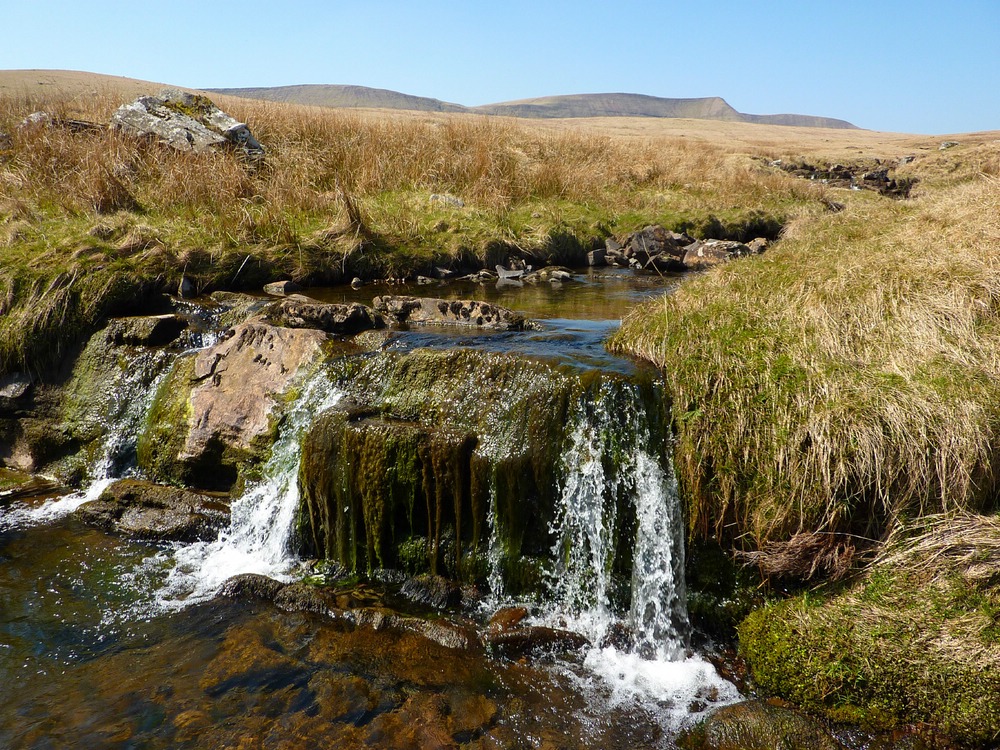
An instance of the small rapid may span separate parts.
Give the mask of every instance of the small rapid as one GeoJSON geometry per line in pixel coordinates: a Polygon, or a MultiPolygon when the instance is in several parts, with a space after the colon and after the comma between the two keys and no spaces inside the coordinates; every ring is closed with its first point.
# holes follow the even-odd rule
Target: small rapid
{"type": "Polygon", "coordinates": [[[740,700],[737,688],[719,676],[712,664],[688,650],[689,627],[684,580],[684,528],[676,480],[669,462],[665,467],[650,450],[650,436],[646,415],[636,394],[627,388],[613,392],[606,389],[593,400],[580,402],[564,458],[559,514],[551,530],[556,539],[547,597],[541,606],[540,623],[584,633],[592,644],[584,656],[585,673],[573,673],[573,679],[610,707],[639,703],[673,731],[711,707],[740,700]],[[623,535],[631,551],[631,572],[626,582],[618,555],[623,535]]]}
{"type": "Polygon", "coordinates": [[[155,597],[160,608],[174,610],[211,599],[225,580],[237,574],[256,573],[287,581],[298,559],[292,545],[294,528],[300,500],[298,477],[302,434],[310,425],[314,416],[335,405],[343,396],[322,370],[305,378],[302,392],[285,418],[270,457],[263,469],[261,480],[251,486],[232,504],[230,525],[215,541],[173,545],[148,559],[145,563],[149,569],[163,571],[165,578],[155,597]]]}

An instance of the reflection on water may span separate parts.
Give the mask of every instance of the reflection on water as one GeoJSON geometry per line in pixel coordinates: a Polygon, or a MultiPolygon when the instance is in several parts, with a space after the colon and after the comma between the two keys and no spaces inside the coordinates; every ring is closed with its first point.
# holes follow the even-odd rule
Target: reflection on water
{"type": "MultiPolygon", "coordinates": [[[[637,547],[648,575],[633,583],[633,595],[644,603],[630,614],[635,635],[667,645],[655,660],[609,647],[527,663],[490,658],[478,645],[453,650],[400,627],[356,627],[351,621],[282,611],[264,603],[210,599],[221,579],[236,571],[220,551],[259,550],[267,573],[288,574],[287,538],[297,501],[297,442],[309,419],[340,396],[328,387],[304,397],[285,425],[264,481],[238,501],[265,520],[242,530],[239,519],[217,543],[185,546],[129,542],[81,525],[68,512],[94,494],[19,501],[0,510],[0,748],[94,747],[152,748],[219,747],[508,747],[627,748],[668,746],[679,717],[736,696],[700,658],[684,658],[683,635],[673,622],[684,613],[673,580],[682,564],[672,544],[680,525],[671,478],[655,460],[631,443],[615,471],[616,490],[598,476],[611,466],[610,423],[610,410],[582,416],[564,487],[577,512],[593,512],[608,491],[634,494],[640,530],[637,547]],[[253,536],[281,526],[280,539],[253,536]],[[165,612],[164,597],[187,608],[165,612]]],[[[396,349],[470,347],[555,359],[578,367],[630,372],[636,365],[606,354],[602,342],[630,307],[669,286],[668,280],[609,270],[566,285],[485,286],[457,283],[440,286],[309,290],[326,301],[370,303],[374,295],[415,293],[450,298],[477,298],[510,307],[542,322],[539,330],[522,333],[471,333],[454,327],[393,332],[388,345],[396,349]]],[[[608,559],[602,519],[560,519],[572,547],[591,555],[564,577],[583,585],[608,559]]],[[[571,604],[582,589],[557,591],[567,600],[570,626],[586,631],[585,619],[596,612],[606,617],[590,634],[596,643],[608,628],[607,593],[598,590],[591,608],[571,604]]],[[[551,606],[541,617],[561,617],[551,606]]]]}

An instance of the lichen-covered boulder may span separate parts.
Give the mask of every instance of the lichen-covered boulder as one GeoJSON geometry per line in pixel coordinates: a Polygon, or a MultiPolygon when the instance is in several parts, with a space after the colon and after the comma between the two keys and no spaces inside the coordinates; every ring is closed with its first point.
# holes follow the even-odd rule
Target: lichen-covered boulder
{"type": "Polygon", "coordinates": [[[376,312],[381,314],[391,321],[401,324],[436,325],[462,325],[497,330],[523,330],[530,327],[530,323],[521,314],[500,306],[473,300],[454,300],[401,296],[381,296],[374,299],[373,306],[376,312]]]}
{"type": "Polygon", "coordinates": [[[246,124],[238,121],[221,110],[208,97],[174,89],[165,89],[155,96],[143,96],[128,104],[122,105],[111,117],[112,128],[140,137],[150,137],[177,150],[198,152],[221,147],[237,149],[248,157],[259,158],[264,155],[264,148],[253,136],[246,124]]]}
{"type": "Polygon", "coordinates": [[[369,307],[359,304],[340,304],[324,303],[299,294],[292,294],[282,301],[275,315],[276,322],[291,328],[313,328],[336,334],[354,334],[362,331],[386,327],[384,320],[369,307]]]}
{"type": "Polygon", "coordinates": [[[737,258],[748,256],[762,251],[765,246],[755,245],[756,250],[752,250],[748,245],[736,241],[718,240],[713,239],[694,242],[686,248],[683,258],[684,265],[691,270],[701,270],[737,258]]]}

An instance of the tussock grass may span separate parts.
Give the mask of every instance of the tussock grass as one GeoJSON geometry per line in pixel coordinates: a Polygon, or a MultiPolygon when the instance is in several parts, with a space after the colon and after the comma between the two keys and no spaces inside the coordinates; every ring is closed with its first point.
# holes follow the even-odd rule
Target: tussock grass
{"type": "Polygon", "coordinates": [[[220,97],[217,103],[248,124],[269,150],[265,166],[253,169],[228,153],[184,154],[111,132],[72,132],[60,127],[16,127],[28,112],[43,108],[58,117],[104,122],[125,97],[110,90],[98,95],[44,101],[26,96],[0,96],[0,130],[10,135],[13,146],[0,154],[0,302],[9,312],[0,323],[0,370],[45,367],[103,315],[141,307],[144,293],[174,287],[184,272],[203,290],[253,286],[282,276],[308,282],[329,282],[352,276],[402,276],[437,265],[490,265],[515,255],[579,262],[591,243],[654,221],[698,234],[741,236],[754,226],[778,227],[802,210],[819,210],[822,189],[770,171],[717,145],[671,140],[620,140],[590,133],[525,127],[504,119],[464,116],[426,118],[332,111],[220,97]],[[464,209],[430,200],[434,193],[461,198],[464,209]]]}
{"type": "Polygon", "coordinates": [[[928,722],[969,746],[984,746],[1000,738],[1000,706],[995,699],[1000,686],[1000,517],[958,513],[928,516],[915,523],[896,527],[882,552],[857,584],[832,595],[807,594],[753,613],[740,628],[741,650],[749,660],[755,680],[766,689],[837,720],[859,722],[877,728],[891,728],[902,723],[928,722]]]}
{"type": "MultiPolygon", "coordinates": [[[[1000,422],[1000,181],[983,170],[996,169],[997,144],[977,148],[974,166],[954,162],[951,182],[924,187],[918,199],[903,204],[871,194],[843,193],[847,208],[840,213],[804,216],[791,223],[778,247],[766,255],[720,267],[682,286],[674,295],[637,311],[624,325],[612,345],[655,361],[663,370],[674,401],[677,469],[690,501],[690,524],[694,533],[742,539],[751,549],[804,532],[846,532],[878,540],[900,519],[959,510],[985,510],[996,505],[996,444],[1000,422]]],[[[928,160],[929,170],[944,174],[947,155],[928,160]]]]}

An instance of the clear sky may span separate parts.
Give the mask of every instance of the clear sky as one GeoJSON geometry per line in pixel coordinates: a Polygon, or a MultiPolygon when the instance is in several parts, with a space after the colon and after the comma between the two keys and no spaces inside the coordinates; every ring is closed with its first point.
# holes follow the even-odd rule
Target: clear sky
{"type": "Polygon", "coordinates": [[[241,87],[320,83],[359,84],[471,105],[557,94],[623,92],[669,97],[721,96],[739,111],[756,114],[793,113],[838,117],[869,129],[934,134],[1000,129],[1000,0],[679,0],[547,2],[543,0],[441,2],[437,0],[322,2],[226,2],[175,0],[169,3],[44,0],[1,0],[0,69],[34,68],[84,70],[192,87],[241,87]]]}

